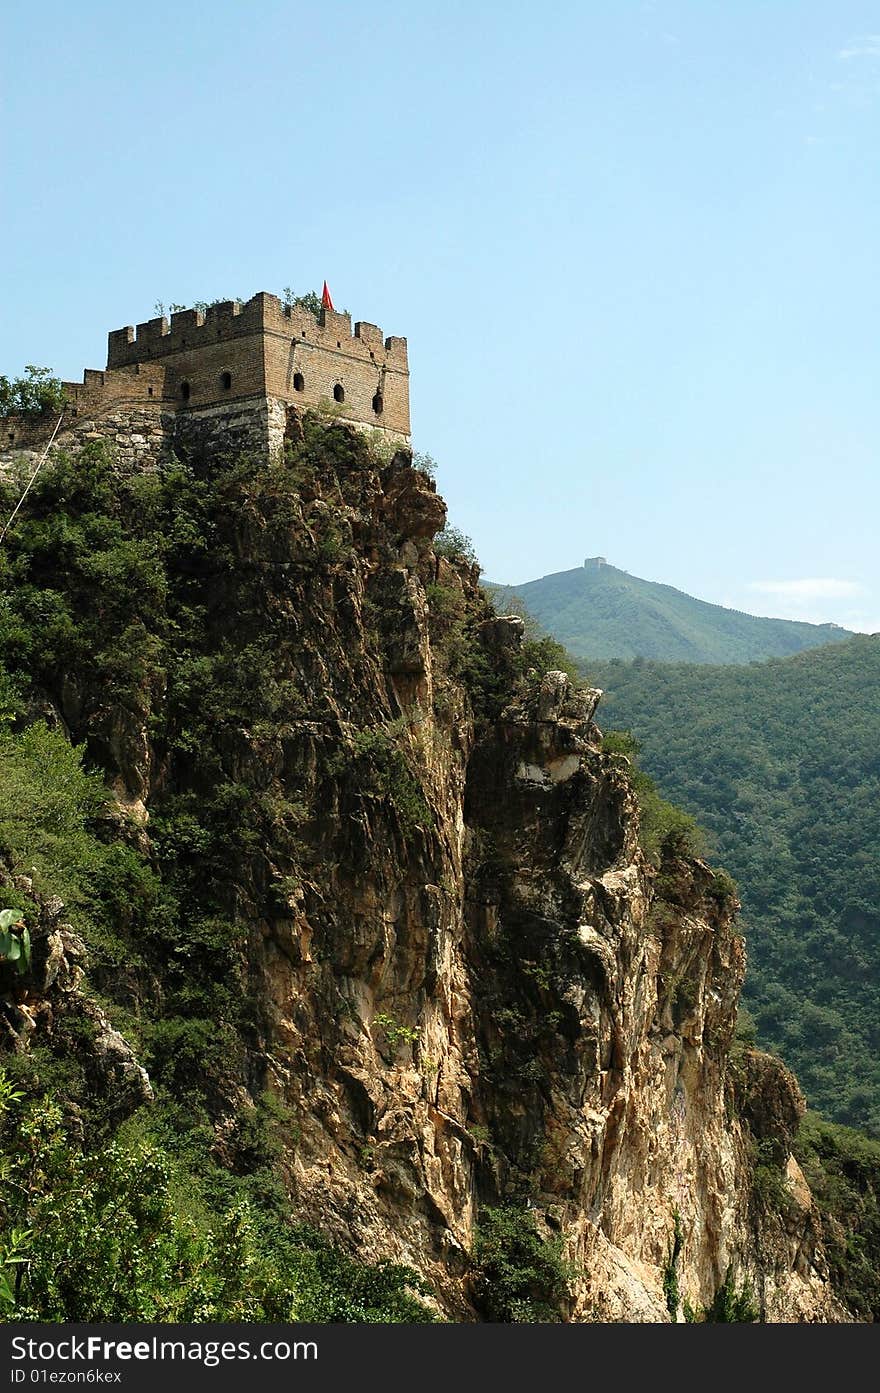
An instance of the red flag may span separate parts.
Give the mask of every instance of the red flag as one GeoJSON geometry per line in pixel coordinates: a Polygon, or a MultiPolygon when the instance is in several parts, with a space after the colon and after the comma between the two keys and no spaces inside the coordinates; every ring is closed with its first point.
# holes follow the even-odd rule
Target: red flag
{"type": "Polygon", "coordinates": [[[323,307],[327,309],[334,310],[333,304],[327,284],[326,279],[323,284],[322,303],[323,307]]]}

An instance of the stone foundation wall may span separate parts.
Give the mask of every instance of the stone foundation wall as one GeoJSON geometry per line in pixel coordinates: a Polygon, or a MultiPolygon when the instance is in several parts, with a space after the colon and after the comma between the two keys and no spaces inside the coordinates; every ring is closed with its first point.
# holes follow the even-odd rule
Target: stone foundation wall
{"type": "Polygon", "coordinates": [[[173,445],[176,453],[195,456],[204,455],[216,459],[232,456],[249,455],[262,459],[268,464],[280,456],[283,446],[286,421],[286,404],[275,398],[261,396],[220,406],[213,406],[177,413],[174,423],[173,445]]]}
{"type": "MultiPolygon", "coordinates": [[[[51,451],[60,450],[75,454],[92,441],[104,441],[113,447],[121,472],[149,471],[157,468],[171,456],[176,413],[151,407],[121,407],[97,419],[76,419],[69,429],[60,430],[51,451]]],[[[17,477],[23,473],[30,473],[42,457],[47,443],[40,441],[21,447],[10,447],[0,450],[0,478],[17,477]]],[[[51,430],[45,432],[48,440],[51,430]]]]}
{"type": "MultiPolygon", "coordinates": [[[[75,454],[92,441],[104,441],[112,447],[121,473],[156,471],[174,455],[203,454],[217,457],[248,454],[264,459],[267,464],[280,455],[283,445],[286,417],[286,403],[262,396],[225,405],[182,411],[169,410],[161,406],[125,405],[95,419],[74,419],[69,428],[60,430],[51,449],[75,454]]],[[[49,425],[44,432],[36,432],[27,445],[0,449],[0,478],[26,478],[41,459],[52,431],[49,425]]]]}

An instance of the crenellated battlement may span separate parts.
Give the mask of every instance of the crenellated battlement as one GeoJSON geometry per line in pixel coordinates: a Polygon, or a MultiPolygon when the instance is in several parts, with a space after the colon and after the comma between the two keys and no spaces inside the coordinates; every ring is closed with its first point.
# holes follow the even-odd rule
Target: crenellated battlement
{"type": "Polygon", "coordinates": [[[276,296],[261,291],[246,302],[226,301],[208,307],[205,311],[190,309],[172,313],[170,320],[163,316],[112,331],[108,335],[108,368],[120,367],[266,333],[320,347],[330,352],[347,354],[363,361],[381,361],[388,367],[402,372],[408,369],[406,338],[394,337],[383,338],[382,330],[371,322],[359,321],[352,326],[350,314],[323,309],[319,320],[307,309],[284,303],[276,296]]]}
{"type": "Polygon", "coordinates": [[[118,367],[230,340],[261,332],[263,325],[262,308],[258,302],[264,297],[256,296],[243,305],[237,301],[227,301],[203,311],[192,309],[172,313],[170,320],[163,316],[110,332],[108,336],[108,368],[118,367]]]}
{"type": "Polygon", "coordinates": [[[278,297],[262,291],[245,302],[225,301],[202,310],[188,309],[109,332],[107,374],[152,365],[163,370],[161,398],[182,411],[217,406],[229,401],[264,396],[307,406],[331,405],[343,418],[408,437],[410,433],[407,342],[404,337],[384,337],[380,327],[325,308],[317,319],[307,308],[283,303],[278,297]]]}
{"type": "MultiPolygon", "coordinates": [[[[242,435],[241,421],[249,420],[248,447],[264,449],[268,459],[274,450],[264,423],[284,421],[286,406],[332,410],[340,419],[408,439],[410,434],[407,341],[401,337],[384,338],[380,327],[325,308],[318,319],[306,308],[283,303],[277,296],[262,292],[245,302],[225,301],[202,310],[188,309],[109,332],[106,370],[85,369],[82,383],[65,383],[68,403],[60,443],[68,430],[88,438],[108,432],[118,446],[126,435],[113,424],[133,410],[140,421],[135,436],[136,453],[148,419],[178,444],[193,439],[206,430],[242,435]]],[[[0,448],[7,452],[38,447],[54,425],[47,419],[8,419],[0,448]]]]}

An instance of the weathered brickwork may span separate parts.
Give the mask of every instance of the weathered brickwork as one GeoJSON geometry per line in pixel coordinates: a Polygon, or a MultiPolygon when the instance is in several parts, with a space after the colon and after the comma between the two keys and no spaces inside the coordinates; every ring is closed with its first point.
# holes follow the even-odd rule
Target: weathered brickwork
{"type": "MultiPolygon", "coordinates": [[[[284,304],[276,297],[262,292],[245,303],[225,302],[204,311],[188,310],[109,333],[107,370],[85,370],[82,383],[65,383],[68,404],[56,444],[74,453],[90,440],[104,439],[114,446],[119,467],[125,471],[157,468],[175,452],[250,453],[271,462],[282,448],[287,407],[330,409],[343,420],[407,441],[410,434],[407,345],[405,338],[383,338],[380,328],[362,321],[352,326],[350,316],[323,309],[319,320],[307,310],[284,304]]],[[[57,419],[9,419],[0,423],[0,473],[27,471],[40,458],[57,419]]]]}
{"type": "Polygon", "coordinates": [[[181,410],[223,404],[234,399],[253,396],[275,397],[298,405],[332,405],[342,418],[406,437],[410,435],[407,344],[405,338],[384,338],[380,329],[366,322],[351,323],[350,315],[323,309],[319,320],[305,309],[283,304],[277,297],[261,292],[243,305],[232,301],[210,307],[203,313],[192,309],[152,320],[109,333],[107,379],[121,370],[141,369],[143,387],[157,386],[145,369],[161,374],[161,396],[181,410]]]}

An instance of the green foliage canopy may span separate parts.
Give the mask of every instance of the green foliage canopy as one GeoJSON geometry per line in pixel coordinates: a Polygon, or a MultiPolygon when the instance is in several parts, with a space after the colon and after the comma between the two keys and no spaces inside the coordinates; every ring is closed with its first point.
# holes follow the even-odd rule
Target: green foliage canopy
{"type": "Polygon", "coordinates": [[[0,419],[15,414],[34,416],[59,414],[68,400],[62,382],[52,374],[50,369],[27,365],[23,376],[11,379],[0,374],[0,419]]]}

